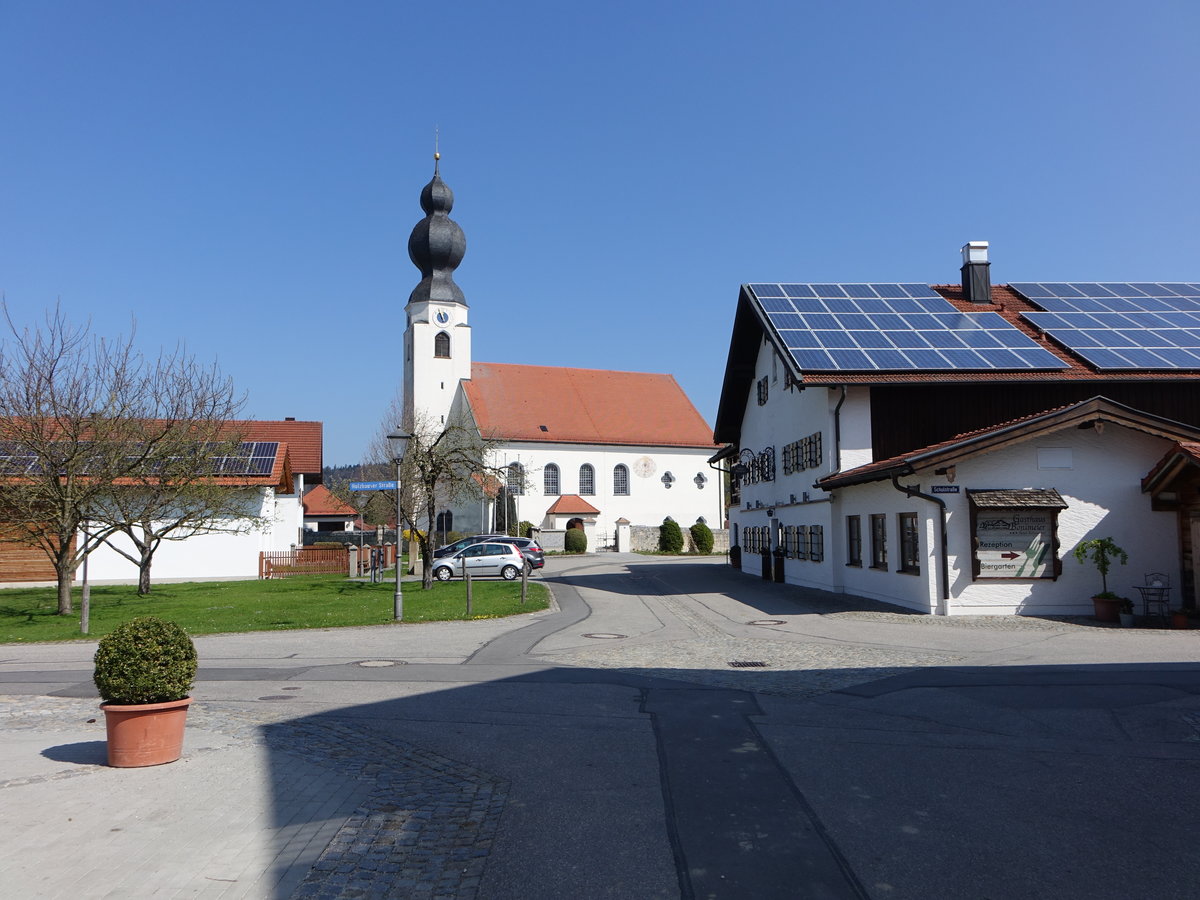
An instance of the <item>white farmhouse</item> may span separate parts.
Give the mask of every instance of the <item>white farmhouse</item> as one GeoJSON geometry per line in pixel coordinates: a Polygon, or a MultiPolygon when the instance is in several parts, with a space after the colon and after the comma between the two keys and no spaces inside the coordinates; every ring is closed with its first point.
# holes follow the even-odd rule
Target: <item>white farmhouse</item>
{"type": "Polygon", "coordinates": [[[435,166],[435,175],[420,195],[425,217],[413,228],[408,253],[423,277],[408,299],[404,340],[404,405],[406,416],[436,424],[464,421],[498,446],[495,464],[507,468],[510,477],[499,494],[438,512],[437,530],[466,532],[494,530],[499,503],[515,504],[515,519],[545,529],[560,529],[581,519],[592,547],[616,545],[628,524],[657,526],[669,515],[685,529],[700,519],[716,529],[722,525],[724,506],[719,479],[707,461],[715,449],[710,428],[671,375],[541,366],[529,363],[500,364],[472,362],[468,303],[452,275],[465,254],[465,236],[449,215],[454,199],[435,166]]]}
{"type": "Polygon", "coordinates": [[[1200,519],[1200,283],[1027,283],[991,286],[986,242],[965,246],[961,285],[760,283],[741,286],[715,434],[726,447],[713,457],[734,472],[730,538],[743,571],[802,585],[871,597],[919,611],[945,615],[991,613],[1090,614],[1102,581],[1094,567],[1077,563],[1072,552],[1081,541],[1109,536],[1128,553],[1129,563],[1109,572],[1108,588],[1139,603],[1148,572],[1164,574],[1170,605],[1193,605],[1196,597],[1193,551],[1200,519]]]}

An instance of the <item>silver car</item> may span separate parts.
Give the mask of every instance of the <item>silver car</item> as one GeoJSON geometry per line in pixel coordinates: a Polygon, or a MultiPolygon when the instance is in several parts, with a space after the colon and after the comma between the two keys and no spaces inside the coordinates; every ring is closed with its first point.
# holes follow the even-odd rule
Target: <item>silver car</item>
{"type": "Polygon", "coordinates": [[[433,577],[440,581],[447,581],[454,577],[462,577],[464,564],[472,577],[487,576],[497,576],[510,581],[519,577],[527,562],[521,551],[511,544],[498,541],[489,541],[471,545],[434,561],[433,577]]]}

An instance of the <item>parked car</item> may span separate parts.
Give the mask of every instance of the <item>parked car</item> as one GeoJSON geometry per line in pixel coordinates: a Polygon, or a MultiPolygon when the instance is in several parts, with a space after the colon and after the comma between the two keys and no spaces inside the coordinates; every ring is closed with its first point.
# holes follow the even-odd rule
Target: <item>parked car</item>
{"type": "Polygon", "coordinates": [[[480,534],[464,538],[434,550],[433,555],[434,559],[441,559],[472,545],[487,541],[499,541],[513,544],[522,551],[531,568],[539,569],[544,567],[544,551],[535,539],[513,537],[497,534],[480,534]]]}
{"type": "Polygon", "coordinates": [[[532,569],[539,569],[544,567],[544,550],[536,540],[531,538],[505,538],[504,540],[516,546],[522,553],[532,569]]]}
{"type": "Polygon", "coordinates": [[[465,537],[449,544],[438,548],[433,551],[433,558],[439,559],[450,555],[472,545],[491,540],[505,540],[507,536],[496,534],[478,534],[465,537]]]}
{"type": "Polygon", "coordinates": [[[526,564],[526,559],[522,552],[512,544],[499,541],[488,541],[468,546],[438,559],[434,564],[432,576],[439,581],[447,581],[454,577],[462,577],[465,565],[472,577],[495,576],[511,581],[519,577],[526,564]]]}

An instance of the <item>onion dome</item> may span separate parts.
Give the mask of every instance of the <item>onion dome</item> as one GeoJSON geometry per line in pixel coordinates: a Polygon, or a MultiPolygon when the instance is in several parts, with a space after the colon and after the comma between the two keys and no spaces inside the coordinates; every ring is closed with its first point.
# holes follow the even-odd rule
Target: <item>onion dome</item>
{"type": "Polygon", "coordinates": [[[440,177],[437,161],[440,155],[435,154],[435,172],[433,178],[422,190],[419,203],[427,216],[414,226],[409,239],[408,248],[410,258],[424,277],[410,295],[409,302],[430,301],[454,302],[466,306],[465,296],[453,279],[453,272],[462,261],[466,248],[465,236],[460,226],[447,215],[453,207],[453,193],[440,177]]]}

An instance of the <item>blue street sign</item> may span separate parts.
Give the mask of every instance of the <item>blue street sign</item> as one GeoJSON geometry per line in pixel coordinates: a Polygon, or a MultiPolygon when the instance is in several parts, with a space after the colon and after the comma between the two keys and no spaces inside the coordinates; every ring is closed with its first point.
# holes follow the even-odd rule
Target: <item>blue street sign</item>
{"type": "Polygon", "coordinates": [[[398,487],[396,481],[376,481],[372,482],[351,482],[349,485],[349,490],[354,491],[394,490],[398,487]]]}

